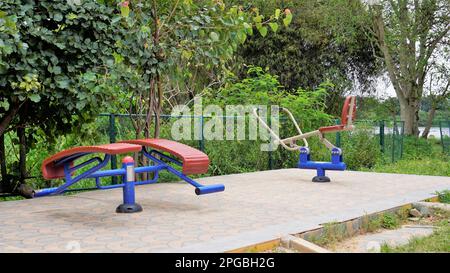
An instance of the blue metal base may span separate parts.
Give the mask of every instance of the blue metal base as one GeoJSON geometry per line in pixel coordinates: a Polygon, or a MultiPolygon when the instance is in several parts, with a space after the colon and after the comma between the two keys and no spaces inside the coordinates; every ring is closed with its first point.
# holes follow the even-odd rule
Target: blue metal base
{"type": "Polygon", "coordinates": [[[323,183],[329,182],[331,181],[329,177],[325,176],[315,176],[314,178],[313,176],[312,182],[323,183]]]}
{"type": "Polygon", "coordinates": [[[301,147],[300,152],[299,161],[297,167],[301,169],[313,169],[317,170],[317,175],[311,180],[314,182],[329,182],[331,181],[329,177],[325,176],[325,171],[328,170],[341,170],[341,171],[346,169],[346,163],[342,162],[343,158],[341,149],[337,148],[333,148],[331,152],[331,162],[326,162],[310,161],[310,153],[309,148],[305,147],[301,147]]]}

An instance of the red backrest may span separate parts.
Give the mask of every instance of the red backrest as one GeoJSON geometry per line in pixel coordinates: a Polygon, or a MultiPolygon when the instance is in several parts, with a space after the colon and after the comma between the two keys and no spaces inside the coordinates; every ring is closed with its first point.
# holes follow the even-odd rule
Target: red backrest
{"type": "Polygon", "coordinates": [[[52,156],[47,158],[43,161],[41,169],[45,179],[65,178],[64,168],[64,164],[57,164],[59,160],[68,160],[69,156],[71,158],[69,162],[72,167],[73,165],[73,161],[85,155],[94,153],[114,155],[126,153],[131,153],[138,152],[142,150],[142,146],[138,145],[129,144],[121,143],[114,143],[110,144],[106,144],[93,146],[80,146],[71,148],[57,153],[52,156]]]}
{"type": "Polygon", "coordinates": [[[348,121],[348,117],[351,113],[352,115],[352,121],[354,121],[356,117],[356,97],[354,96],[347,96],[343,106],[341,117],[341,124],[343,125],[347,125],[349,120],[348,121]],[[351,109],[350,110],[351,101],[354,100],[353,108],[351,109]]]}
{"type": "Polygon", "coordinates": [[[207,155],[201,151],[187,145],[178,142],[165,139],[138,139],[136,140],[132,140],[118,141],[121,143],[125,143],[136,144],[153,148],[160,151],[167,152],[176,157],[182,161],[182,174],[202,174],[208,172],[209,163],[209,159],[207,155]]]}

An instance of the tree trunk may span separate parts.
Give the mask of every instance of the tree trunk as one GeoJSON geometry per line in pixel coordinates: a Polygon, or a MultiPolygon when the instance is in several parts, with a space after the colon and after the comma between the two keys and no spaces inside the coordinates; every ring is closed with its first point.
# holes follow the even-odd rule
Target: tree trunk
{"type": "Polygon", "coordinates": [[[0,119],[0,135],[2,135],[7,131],[8,127],[13,119],[19,111],[22,104],[12,101],[10,108],[4,115],[2,119],[0,119]]]}
{"type": "Polygon", "coordinates": [[[4,134],[3,134],[1,135],[0,136],[0,171],[1,175],[0,186],[0,192],[5,192],[3,191],[6,187],[5,186],[5,183],[7,183],[7,177],[6,160],[5,149],[4,138],[4,134]]]}
{"type": "Polygon", "coordinates": [[[27,177],[26,164],[26,142],[25,129],[22,124],[22,126],[18,127],[17,129],[17,133],[19,140],[19,180],[21,184],[25,184],[25,178],[27,177]]]}
{"type": "Polygon", "coordinates": [[[436,110],[437,104],[433,102],[429,111],[427,121],[426,126],[421,136],[423,138],[427,139],[430,131],[431,125],[432,127],[432,122],[434,118],[436,110]]]}
{"type": "Polygon", "coordinates": [[[155,138],[159,138],[160,136],[160,129],[161,121],[160,117],[162,109],[163,99],[163,94],[161,80],[159,73],[159,71],[156,78],[157,84],[158,96],[155,112],[155,127],[154,136],[155,138]]]}
{"type": "Polygon", "coordinates": [[[418,136],[419,134],[418,126],[419,118],[419,104],[418,100],[414,100],[411,99],[407,100],[399,100],[400,106],[400,110],[401,120],[404,121],[404,131],[405,135],[407,135],[418,136]]]}

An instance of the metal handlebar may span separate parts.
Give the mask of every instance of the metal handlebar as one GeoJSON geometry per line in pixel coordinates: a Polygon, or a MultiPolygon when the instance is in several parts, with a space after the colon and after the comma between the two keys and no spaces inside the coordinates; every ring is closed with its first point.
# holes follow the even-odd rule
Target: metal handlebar
{"type": "MultiPolygon", "coordinates": [[[[284,147],[285,149],[293,151],[298,151],[301,146],[296,145],[296,140],[286,139],[280,139],[280,138],[267,124],[258,114],[258,110],[259,109],[255,108],[253,110],[253,114],[257,117],[260,122],[260,123],[275,139],[275,143],[278,143],[284,147]],[[287,146],[285,142],[289,142],[291,146],[287,146]]],[[[280,108],[283,112],[287,113],[290,119],[291,119],[300,135],[304,135],[303,134],[292,114],[288,109],[284,108],[280,108]]],[[[306,148],[307,146],[308,148],[308,143],[306,139],[304,137],[303,140],[306,148]]]]}

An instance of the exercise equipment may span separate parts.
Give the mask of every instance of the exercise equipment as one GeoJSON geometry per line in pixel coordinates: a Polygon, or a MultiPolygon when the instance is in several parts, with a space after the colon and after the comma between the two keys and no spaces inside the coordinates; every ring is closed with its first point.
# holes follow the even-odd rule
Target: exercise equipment
{"type": "Polygon", "coordinates": [[[341,120],[341,124],[332,126],[321,127],[317,130],[307,133],[303,133],[291,112],[285,108],[281,108],[279,109],[287,114],[294,125],[299,134],[288,138],[281,139],[266,123],[258,114],[258,108],[253,109],[253,113],[258,119],[261,125],[266,128],[275,140],[275,144],[279,144],[288,151],[300,151],[299,159],[297,167],[303,169],[316,169],[317,175],[311,180],[314,182],[331,182],[330,178],[325,175],[326,170],[346,170],[346,165],[343,161],[342,150],[334,145],[324,137],[326,133],[334,133],[342,131],[349,131],[354,129],[353,121],[356,119],[356,96],[347,96],[342,109],[341,120]],[[331,152],[331,162],[324,162],[312,161],[310,157],[310,150],[308,146],[307,138],[314,136],[319,137],[320,142],[324,144],[331,152]],[[299,140],[303,140],[305,146],[300,146],[295,143],[299,140]]]}
{"type": "Polygon", "coordinates": [[[135,201],[135,186],[154,183],[158,181],[160,171],[165,170],[173,174],[195,187],[195,194],[200,195],[223,191],[225,186],[221,184],[211,185],[203,185],[191,179],[188,175],[205,173],[208,169],[209,159],[207,155],[196,149],[181,143],[164,139],[140,139],[138,140],[127,140],[116,143],[92,146],[84,146],[76,147],[62,151],[44,160],[42,164],[42,174],[45,179],[55,179],[62,178],[66,181],[62,186],[33,191],[31,197],[39,197],[60,194],[69,190],[70,186],[84,179],[95,179],[96,189],[102,190],[122,187],[123,191],[123,202],[115,211],[121,213],[129,213],[142,211],[142,207],[135,201]],[[152,163],[147,166],[136,167],[133,158],[129,156],[124,157],[122,161],[122,168],[110,170],[101,170],[110,162],[112,155],[135,153],[142,153],[152,163]],[[101,177],[122,176],[122,183],[110,185],[101,185],[101,177]],[[137,181],[135,176],[140,173],[152,174],[151,179],[143,181],[137,181]],[[181,171],[177,170],[173,165],[181,166],[181,171]],[[82,159],[82,162],[75,165],[75,161],[82,159]],[[78,174],[74,174],[81,169],[84,169],[78,174]],[[104,154],[103,158],[97,154],[104,154]]]}

